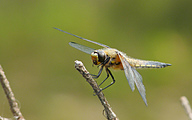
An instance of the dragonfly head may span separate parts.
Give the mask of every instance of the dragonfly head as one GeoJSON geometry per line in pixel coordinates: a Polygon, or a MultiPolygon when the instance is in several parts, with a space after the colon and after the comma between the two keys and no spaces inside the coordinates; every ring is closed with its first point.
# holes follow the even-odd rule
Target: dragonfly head
{"type": "Polygon", "coordinates": [[[93,62],[93,64],[98,65],[104,62],[106,58],[106,55],[104,51],[100,50],[95,50],[95,51],[91,53],[91,58],[93,62]]]}

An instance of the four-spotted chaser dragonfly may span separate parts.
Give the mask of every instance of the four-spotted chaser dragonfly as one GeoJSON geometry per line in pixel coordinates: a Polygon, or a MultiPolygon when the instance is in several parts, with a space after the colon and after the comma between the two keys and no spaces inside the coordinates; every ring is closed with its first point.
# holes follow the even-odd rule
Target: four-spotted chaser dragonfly
{"type": "Polygon", "coordinates": [[[93,64],[96,65],[100,66],[100,69],[97,75],[93,75],[94,78],[98,78],[101,74],[103,70],[104,67],[108,76],[101,82],[99,86],[104,83],[106,79],[107,79],[110,75],[113,81],[112,83],[105,87],[100,90],[101,91],[107,88],[116,82],[109,68],[124,70],[126,78],[127,78],[129,84],[132,91],[134,91],[136,85],[137,88],[142,98],[146,105],[147,105],[146,95],[145,90],[145,88],[142,82],[142,76],[135,70],[138,68],[163,68],[169,66],[171,66],[171,64],[164,63],[153,61],[142,60],[136,59],[129,57],[124,53],[116,49],[115,49],[103,44],[89,40],[78,36],[67,32],[57,28],[54,29],[56,29],[63,32],[71,35],[81,39],[98,45],[104,47],[103,49],[96,50],[86,46],[73,42],[69,42],[69,46],[70,45],[75,48],[86,53],[90,54],[93,64]]]}

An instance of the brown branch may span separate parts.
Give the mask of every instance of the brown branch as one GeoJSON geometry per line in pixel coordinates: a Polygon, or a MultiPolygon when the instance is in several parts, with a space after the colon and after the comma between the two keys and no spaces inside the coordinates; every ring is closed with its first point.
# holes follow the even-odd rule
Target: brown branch
{"type": "Polygon", "coordinates": [[[98,92],[100,91],[100,89],[97,83],[96,82],[89,73],[86,69],[81,61],[77,61],[76,59],[75,63],[75,67],[91,86],[93,89],[95,93],[98,93],[98,94],[95,95],[97,95],[104,108],[104,110],[106,114],[107,119],[110,120],[118,120],[118,117],[117,119],[116,115],[112,110],[112,109],[109,104],[102,91],[99,93],[98,92]]]}
{"type": "Polygon", "coordinates": [[[19,109],[18,104],[16,100],[9,84],[9,82],[6,77],[4,73],[3,69],[0,64],[0,81],[3,89],[7,97],[10,107],[11,110],[14,117],[15,118],[18,120],[25,120],[21,112],[20,111],[20,107],[19,109]]]}
{"type": "Polygon", "coordinates": [[[185,96],[182,96],[181,99],[180,97],[181,103],[186,111],[187,114],[190,120],[192,120],[192,112],[189,102],[185,96]]]}

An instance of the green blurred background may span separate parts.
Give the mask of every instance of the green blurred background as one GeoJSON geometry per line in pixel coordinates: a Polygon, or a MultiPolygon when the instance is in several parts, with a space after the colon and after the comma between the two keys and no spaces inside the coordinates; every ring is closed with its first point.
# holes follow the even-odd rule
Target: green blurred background
{"type": "MultiPolygon", "coordinates": [[[[191,73],[192,69],[192,65],[191,61],[192,57],[192,11],[192,0],[168,0],[164,1],[160,0],[150,0],[146,1],[142,0],[65,0],[38,0],[28,1],[18,0],[14,1],[6,0],[2,0],[0,4],[0,21],[1,25],[0,30],[0,63],[4,70],[21,108],[24,117],[29,120],[61,119],[68,120],[106,120],[102,114],[103,109],[97,97],[93,96],[93,90],[89,85],[74,67],[74,60],[81,60],[89,71],[96,74],[100,70],[96,67],[92,67],[92,63],[89,55],[79,51],[69,46],[68,42],[73,41],[94,48],[100,48],[99,46],[86,42],[51,28],[56,27],[88,39],[96,41],[118,49],[124,52],[129,56],[140,59],[151,60],[157,60],[163,62],[172,63],[171,67],[160,69],[153,69],[137,70],[142,75],[144,84],[146,89],[146,95],[148,102],[148,107],[146,107],[140,95],[137,90],[132,92],[126,79],[123,71],[112,71],[116,79],[116,83],[111,87],[104,91],[105,95],[117,116],[122,120],[187,120],[188,118],[179,100],[181,96],[186,95],[192,104],[192,78],[191,73]]],[[[0,89],[0,116],[12,118],[12,115],[9,109],[8,102],[2,89],[0,89]]],[[[105,78],[106,74],[104,71],[102,75],[98,80],[99,83],[105,78]]],[[[112,81],[109,79],[107,84],[112,81]]]]}

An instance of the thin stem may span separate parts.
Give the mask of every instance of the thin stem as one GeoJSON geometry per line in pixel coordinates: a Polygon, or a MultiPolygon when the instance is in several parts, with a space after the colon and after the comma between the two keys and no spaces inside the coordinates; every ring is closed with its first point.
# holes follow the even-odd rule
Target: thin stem
{"type": "Polygon", "coordinates": [[[9,82],[6,77],[2,68],[0,64],[0,81],[3,89],[5,93],[9,103],[10,107],[11,110],[14,117],[15,118],[18,120],[25,120],[21,112],[19,106],[18,108],[18,104],[14,96],[14,94],[10,86],[9,82]]]}
{"type": "Polygon", "coordinates": [[[181,99],[180,97],[181,103],[186,111],[187,114],[190,120],[192,120],[192,112],[189,102],[185,96],[182,96],[181,99]]]}

